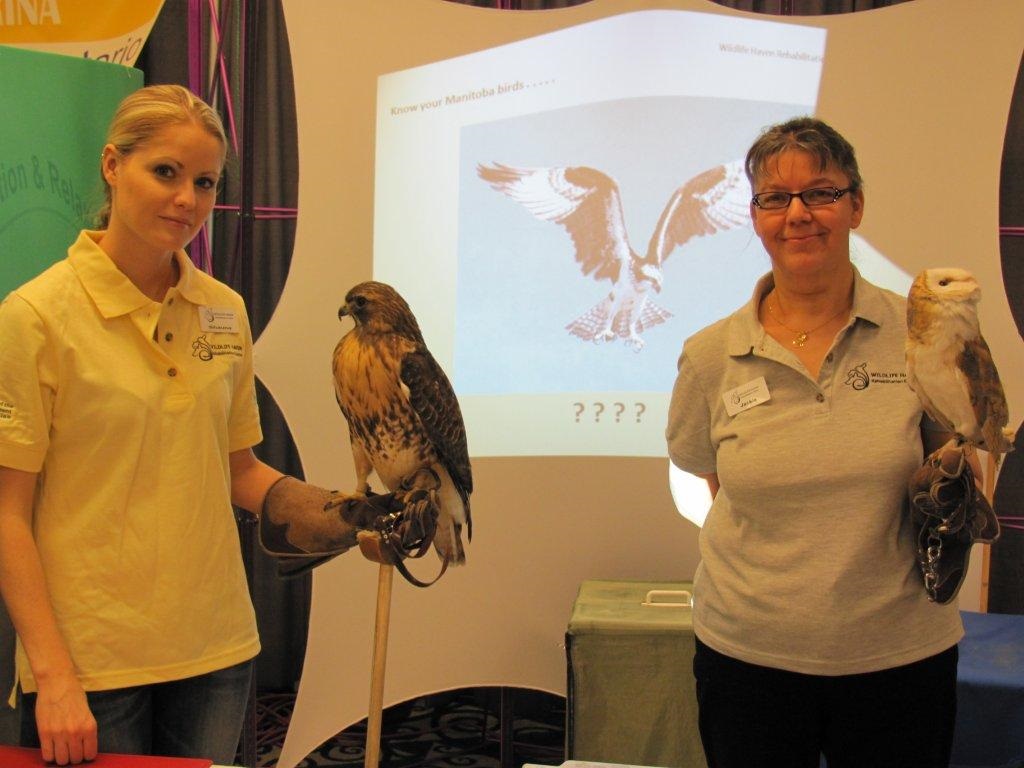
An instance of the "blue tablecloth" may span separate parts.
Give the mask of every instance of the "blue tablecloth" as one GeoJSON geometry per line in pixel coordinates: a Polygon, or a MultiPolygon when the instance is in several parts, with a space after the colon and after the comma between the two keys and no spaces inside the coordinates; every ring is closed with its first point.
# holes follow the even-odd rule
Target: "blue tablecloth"
{"type": "Polygon", "coordinates": [[[966,612],[962,613],[966,634],[960,644],[958,675],[958,712],[951,768],[1018,768],[1024,765],[1024,616],[966,612]]]}

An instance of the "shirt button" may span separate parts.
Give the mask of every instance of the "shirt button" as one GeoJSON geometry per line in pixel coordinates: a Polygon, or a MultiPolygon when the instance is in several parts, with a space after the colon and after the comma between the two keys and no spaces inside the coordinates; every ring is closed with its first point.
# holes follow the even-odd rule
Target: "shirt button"
{"type": "Polygon", "coordinates": [[[177,376],[177,370],[174,368],[170,368],[167,372],[168,376],[173,377],[177,376]]]}
{"type": "Polygon", "coordinates": [[[816,396],[816,401],[820,403],[825,401],[825,397],[823,394],[819,392],[816,396]]]}
{"type": "Polygon", "coordinates": [[[167,301],[168,305],[170,305],[174,303],[174,299],[173,297],[169,297],[167,301]]]}
{"type": "Polygon", "coordinates": [[[173,333],[169,332],[167,332],[164,337],[166,342],[170,342],[173,338],[173,333]]]}

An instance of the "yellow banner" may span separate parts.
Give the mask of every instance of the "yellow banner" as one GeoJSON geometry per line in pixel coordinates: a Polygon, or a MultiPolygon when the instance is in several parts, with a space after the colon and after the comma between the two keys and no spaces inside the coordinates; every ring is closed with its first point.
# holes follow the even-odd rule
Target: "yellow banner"
{"type": "Polygon", "coordinates": [[[127,65],[133,65],[165,0],[28,0],[0,0],[0,44],[94,59],[127,65]]]}

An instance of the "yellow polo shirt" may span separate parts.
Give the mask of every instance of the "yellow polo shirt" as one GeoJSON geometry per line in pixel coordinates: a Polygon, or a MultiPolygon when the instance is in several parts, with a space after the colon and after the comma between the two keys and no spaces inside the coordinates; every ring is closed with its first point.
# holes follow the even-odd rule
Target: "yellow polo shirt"
{"type": "MultiPolygon", "coordinates": [[[[95,243],[103,233],[83,231],[63,260],[9,295],[0,306],[0,465],[40,474],[34,513],[34,530],[57,619],[86,690],[102,690],[181,679],[230,666],[255,656],[260,651],[255,618],[247,587],[230,499],[229,452],[252,446],[262,440],[255,398],[251,334],[241,296],[194,267],[183,251],[176,254],[181,276],[161,305],[140,293],[95,243]]],[[[24,691],[36,691],[35,681],[19,643],[16,668],[24,691]]]]}

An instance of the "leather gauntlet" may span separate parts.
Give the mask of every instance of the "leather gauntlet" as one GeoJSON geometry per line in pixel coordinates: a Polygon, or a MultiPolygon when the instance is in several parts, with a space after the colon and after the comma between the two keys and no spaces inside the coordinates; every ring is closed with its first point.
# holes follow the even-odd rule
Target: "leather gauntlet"
{"type": "Polygon", "coordinates": [[[977,542],[992,542],[999,536],[999,523],[988,501],[977,487],[974,473],[965,455],[966,445],[952,441],[931,454],[911,478],[908,489],[912,520],[917,536],[917,558],[929,599],[940,604],[948,603],[956,596],[966,575],[972,545],[977,542]]]}

